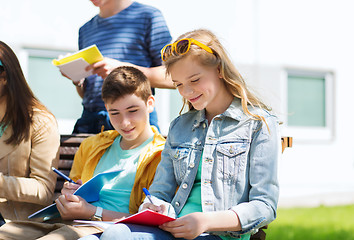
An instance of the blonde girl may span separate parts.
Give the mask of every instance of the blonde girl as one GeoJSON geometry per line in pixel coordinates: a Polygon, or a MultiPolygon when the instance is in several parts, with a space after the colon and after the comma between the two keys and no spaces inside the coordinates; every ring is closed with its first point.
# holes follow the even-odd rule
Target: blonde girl
{"type": "Polygon", "coordinates": [[[243,79],[231,62],[219,41],[211,31],[201,29],[183,34],[173,43],[166,46],[162,51],[162,60],[177,89],[189,107],[188,111],[178,117],[171,123],[164,151],[153,182],[150,188],[153,204],[146,199],[140,209],[149,209],[172,216],[177,217],[177,219],[157,227],[152,227],[127,224],[117,224],[102,233],[101,239],[196,239],[200,240],[219,239],[249,239],[251,234],[275,219],[278,198],[277,162],[280,149],[280,138],[278,134],[278,122],[276,117],[269,113],[270,109],[248,90],[243,79]]]}

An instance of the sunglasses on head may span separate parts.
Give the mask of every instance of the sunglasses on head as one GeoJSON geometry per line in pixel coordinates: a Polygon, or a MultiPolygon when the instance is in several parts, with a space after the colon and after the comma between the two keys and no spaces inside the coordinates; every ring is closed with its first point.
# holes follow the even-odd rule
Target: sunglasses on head
{"type": "Polygon", "coordinates": [[[167,61],[165,60],[174,54],[173,53],[177,54],[178,55],[183,55],[187,53],[190,49],[190,47],[192,43],[198,46],[208,52],[212,54],[214,54],[213,53],[212,49],[204,44],[203,44],[196,40],[191,38],[183,38],[185,39],[178,40],[178,41],[171,44],[166,45],[161,51],[161,57],[163,61],[167,61]]]}

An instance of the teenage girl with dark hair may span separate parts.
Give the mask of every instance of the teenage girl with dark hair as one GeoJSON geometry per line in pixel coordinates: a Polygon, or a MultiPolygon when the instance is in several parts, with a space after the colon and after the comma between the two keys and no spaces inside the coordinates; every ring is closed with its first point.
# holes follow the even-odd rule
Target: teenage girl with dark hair
{"type": "Polygon", "coordinates": [[[9,46],[0,41],[0,211],[5,219],[14,220],[25,220],[32,213],[51,203],[56,182],[56,176],[51,167],[57,167],[59,154],[60,137],[55,117],[46,108],[34,95],[27,83],[22,71],[18,60],[15,54],[9,46]]]}

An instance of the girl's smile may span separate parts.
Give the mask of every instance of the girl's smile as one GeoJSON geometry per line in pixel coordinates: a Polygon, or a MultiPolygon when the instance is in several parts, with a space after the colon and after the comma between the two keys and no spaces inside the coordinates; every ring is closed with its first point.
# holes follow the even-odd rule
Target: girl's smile
{"type": "Polygon", "coordinates": [[[193,102],[195,102],[199,100],[201,98],[202,94],[194,98],[190,98],[189,100],[193,105],[193,102]]]}

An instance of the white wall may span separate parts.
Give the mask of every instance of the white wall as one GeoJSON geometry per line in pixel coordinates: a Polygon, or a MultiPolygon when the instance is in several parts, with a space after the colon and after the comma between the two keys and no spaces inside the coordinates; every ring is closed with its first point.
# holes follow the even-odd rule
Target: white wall
{"type": "Polygon", "coordinates": [[[96,10],[91,3],[85,0],[77,0],[73,1],[69,0],[54,1],[38,0],[27,1],[25,0],[17,0],[7,1],[1,0],[0,29],[0,39],[7,42],[12,45],[27,46],[32,47],[68,49],[68,50],[77,49],[78,28],[95,14],[96,10]]]}
{"type": "Polygon", "coordinates": [[[353,35],[347,26],[354,20],[351,10],[354,6],[353,1],[308,1],[304,0],[293,1],[270,0],[272,1],[259,1],[259,61],[260,65],[292,66],[308,69],[321,69],[333,71],[335,76],[334,102],[329,103],[334,105],[334,138],[329,141],[301,142],[294,138],[294,148],[286,151],[280,166],[280,178],[283,185],[283,196],[292,196],[298,194],[314,194],[321,192],[354,191],[354,150],[351,138],[354,132],[351,122],[353,115],[351,108],[352,104],[350,98],[354,85],[350,72],[352,61],[350,56],[354,49],[353,44],[353,35]]]}
{"type": "MultiPolygon", "coordinates": [[[[333,103],[335,117],[334,136],[331,140],[303,142],[295,138],[293,148],[285,151],[279,166],[279,175],[281,186],[281,200],[290,197],[311,195],[319,193],[354,192],[354,152],[352,136],[354,132],[351,122],[353,118],[351,96],[354,85],[352,70],[354,51],[354,36],[351,31],[354,16],[351,12],[354,6],[354,2],[347,0],[300,0],[296,1],[284,0],[270,0],[266,1],[254,0],[243,1],[239,0],[181,0],[177,1],[155,0],[141,0],[141,2],[158,7],[163,13],[170,28],[173,38],[187,31],[197,28],[209,28],[217,34],[228,50],[234,62],[251,86],[273,105],[282,118],[285,114],[281,108],[282,103],[281,80],[278,72],[285,67],[332,71],[335,77],[335,99],[333,103]]],[[[96,13],[96,9],[86,0],[67,0],[57,1],[35,0],[1,1],[0,28],[0,39],[19,49],[24,46],[73,50],[77,48],[77,32],[79,27],[96,13]]],[[[167,132],[168,120],[163,113],[170,112],[161,103],[158,107],[163,132],[167,132]]],[[[156,99],[164,99],[164,104],[170,93],[159,90],[156,99]]],[[[318,197],[319,202],[324,200],[318,197]]],[[[283,129],[285,135],[287,129],[283,129]]]]}
{"type": "MultiPolygon", "coordinates": [[[[249,1],[219,1],[216,5],[214,1],[179,1],[171,9],[171,1],[144,1],[156,5],[164,12],[174,37],[184,32],[195,28],[206,27],[215,32],[222,40],[235,63],[253,88],[268,100],[278,113],[281,119],[285,118],[286,113],[282,111],[281,106],[284,100],[281,95],[282,86],[280,70],[289,67],[305,69],[330,71],[334,73],[334,102],[328,103],[333,105],[334,111],[334,136],[331,140],[301,141],[295,138],[293,148],[285,151],[280,166],[279,175],[281,183],[281,194],[283,198],[334,192],[354,192],[354,150],[351,136],[354,132],[351,122],[353,114],[351,110],[352,102],[347,100],[354,86],[351,75],[354,37],[348,25],[354,21],[354,16],[350,13],[354,6],[353,2],[344,0],[310,1],[306,0],[294,1],[287,0],[249,1]]],[[[318,202],[323,200],[319,195],[318,202]]]]}

